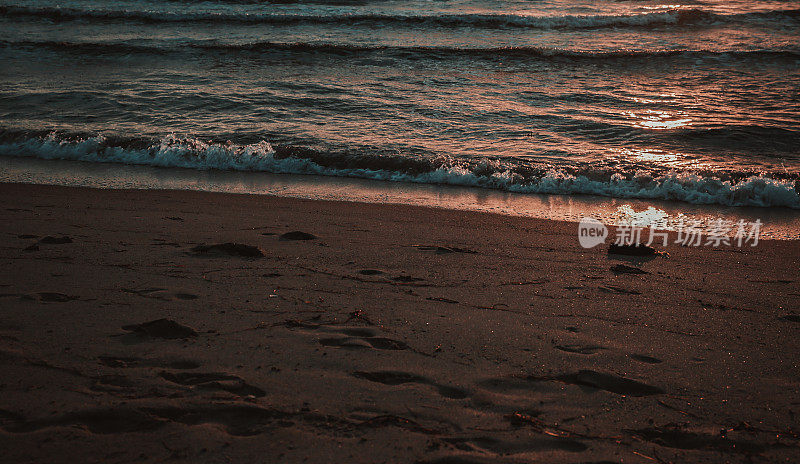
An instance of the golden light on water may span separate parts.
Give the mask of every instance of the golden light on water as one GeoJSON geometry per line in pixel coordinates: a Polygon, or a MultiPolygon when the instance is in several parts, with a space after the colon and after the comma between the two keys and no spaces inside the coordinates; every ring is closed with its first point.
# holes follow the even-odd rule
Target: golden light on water
{"type": "Polygon", "coordinates": [[[630,111],[625,114],[630,118],[633,125],[641,128],[657,130],[665,130],[681,128],[690,126],[692,122],[691,118],[686,117],[681,113],[673,114],[666,111],[656,110],[647,110],[643,113],[637,114],[630,111]]]}
{"type": "Polygon", "coordinates": [[[665,166],[677,168],[696,167],[702,163],[692,156],[684,153],[653,149],[642,149],[633,148],[629,149],[622,149],[620,152],[623,158],[628,161],[647,163],[653,163],[661,166],[665,166]]]}

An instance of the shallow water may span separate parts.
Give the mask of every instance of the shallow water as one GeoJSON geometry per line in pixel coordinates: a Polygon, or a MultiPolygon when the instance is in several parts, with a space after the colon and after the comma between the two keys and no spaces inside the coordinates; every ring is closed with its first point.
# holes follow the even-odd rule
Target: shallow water
{"type": "Polygon", "coordinates": [[[0,151],[2,155],[191,168],[294,173],[481,187],[519,193],[590,194],[620,198],[674,200],[686,203],[800,209],[800,12],[795,1],[694,1],[669,4],[651,1],[379,1],[363,0],[265,2],[244,0],[188,1],[0,1],[0,151]]]}
{"type": "Polygon", "coordinates": [[[146,189],[191,190],[240,194],[268,195],[307,199],[409,205],[537,218],[578,223],[583,217],[591,217],[606,225],[633,224],[641,226],[644,236],[649,237],[649,228],[679,230],[691,225],[706,238],[712,234],[717,221],[722,220],[732,224],[743,220],[750,229],[757,220],[760,224],[759,239],[800,240],[800,214],[788,208],[730,207],[715,205],[694,205],[676,201],[621,199],[590,195],[556,195],[506,192],[501,190],[415,183],[391,182],[342,177],[176,168],[166,169],[148,166],[133,166],[115,163],[96,163],[65,160],[44,160],[16,157],[0,158],[0,182],[30,183],[111,189],[146,189]]]}

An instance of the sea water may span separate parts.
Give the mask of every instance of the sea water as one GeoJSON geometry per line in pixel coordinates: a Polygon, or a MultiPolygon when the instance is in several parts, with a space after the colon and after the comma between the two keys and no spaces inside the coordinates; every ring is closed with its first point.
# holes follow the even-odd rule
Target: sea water
{"type": "MultiPolygon", "coordinates": [[[[77,164],[19,164],[26,159],[63,160],[158,167],[160,182],[127,181],[147,188],[170,187],[170,176],[185,180],[187,170],[251,173],[302,174],[307,196],[326,197],[327,179],[372,179],[382,183],[350,184],[357,188],[382,190],[409,201],[430,186],[457,186],[495,194],[485,197],[518,213],[533,215],[542,194],[559,196],[545,204],[566,204],[589,195],[618,209],[629,205],[691,215],[703,204],[702,215],[781,217],[784,224],[795,224],[800,210],[800,13],[795,1],[693,1],[665,3],[653,1],[319,0],[204,0],[0,1],[0,179],[84,184],[77,164]],[[423,190],[390,186],[421,185],[423,190]]],[[[125,184],[125,170],[114,170],[113,179],[94,178],[96,186],[125,184]]],[[[465,207],[482,193],[471,193],[457,201],[465,207]]],[[[380,193],[359,198],[382,202],[380,193]]]]}

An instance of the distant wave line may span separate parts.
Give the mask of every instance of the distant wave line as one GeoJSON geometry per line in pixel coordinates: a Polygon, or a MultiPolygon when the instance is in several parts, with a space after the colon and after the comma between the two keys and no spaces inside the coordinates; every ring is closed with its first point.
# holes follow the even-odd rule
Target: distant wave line
{"type": "Polygon", "coordinates": [[[116,54],[152,53],[156,54],[179,53],[189,50],[231,52],[302,52],[346,55],[370,53],[376,53],[402,57],[414,56],[435,58],[458,57],[470,57],[490,59],[505,58],[571,59],[579,60],[646,59],[655,57],[720,58],[735,58],[739,59],[754,58],[800,60],[800,50],[727,50],[681,49],[590,51],[537,47],[514,46],[502,47],[469,48],[441,46],[419,46],[363,45],[317,42],[292,42],[288,43],[274,42],[226,43],[214,41],[184,42],[160,46],[117,42],[76,42],[54,41],[0,41],[0,47],[15,48],[42,48],[60,51],[72,51],[81,53],[116,54]]]}
{"type": "Polygon", "coordinates": [[[699,9],[674,9],[658,12],[624,15],[604,15],[532,16],[501,14],[456,14],[422,15],[365,14],[321,15],[256,13],[179,12],[128,10],[89,10],[61,7],[34,7],[0,6],[0,16],[11,17],[39,17],[54,21],[88,20],[132,20],[149,23],[174,23],[178,22],[227,23],[280,25],[314,24],[349,25],[388,25],[456,27],[556,29],[593,29],[631,27],[655,27],[668,26],[689,27],[719,24],[776,21],[791,21],[792,25],[800,21],[800,9],[730,14],[726,15],[699,9]]]}

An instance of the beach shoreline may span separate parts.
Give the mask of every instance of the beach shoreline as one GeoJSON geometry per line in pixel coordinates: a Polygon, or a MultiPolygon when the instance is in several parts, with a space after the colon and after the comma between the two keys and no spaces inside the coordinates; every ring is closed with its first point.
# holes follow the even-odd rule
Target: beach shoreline
{"type": "Polygon", "coordinates": [[[0,182],[130,190],[184,190],[240,194],[264,195],[315,200],[433,207],[437,209],[480,212],[575,223],[588,216],[611,226],[629,220],[663,221],[668,230],[677,230],[682,217],[686,224],[700,222],[694,225],[707,235],[719,219],[733,223],[743,220],[748,223],[758,221],[762,224],[760,234],[764,238],[788,240],[800,239],[800,215],[797,210],[784,207],[725,206],[714,204],[697,204],[665,199],[621,198],[596,195],[572,194],[521,193],[478,187],[316,175],[170,168],[112,163],[100,163],[0,156],[0,182]]]}
{"type": "Polygon", "coordinates": [[[124,190],[0,183],[2,238],[0,358],[4,394],[0,402],[0,438],[7,462],[267,461],[272,462],[788,462],[800,454],[800,432],[795,429],[800,389],[799,241],[762,239],[756,247],[662,246],[663,255],[645,257],[609,255],[607,246],[580,248],[576,223],[406,205],[310,200],[273,196],[173,190],[124,190]]]}

